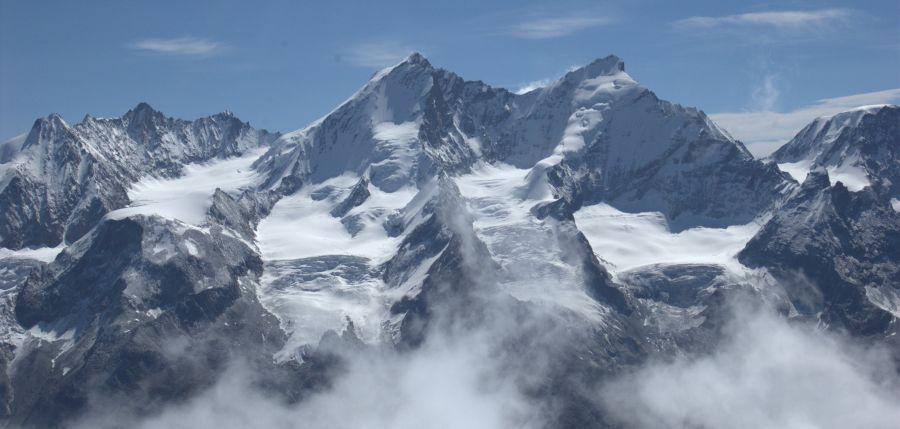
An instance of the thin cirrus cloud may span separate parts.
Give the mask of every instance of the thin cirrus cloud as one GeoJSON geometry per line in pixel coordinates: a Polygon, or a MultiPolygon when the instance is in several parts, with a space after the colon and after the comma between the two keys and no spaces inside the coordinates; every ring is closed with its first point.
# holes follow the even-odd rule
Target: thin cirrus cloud
{"type": "Polygon", "coordinates": [[[368,68],[382,68],[390,66],[399,62],[414,51],[414,49],[406,45],[395,42],[370,42],[353,46],[346,50],[344,57],[348,62],[356,66],[368,68]]]}
{"type": "Polygon", "coordinates": [[[886,90],[818,100],[814,103],[791,111],[784,112],[766,111],[730,112],[711,114],[711,118],[736,138],[746,143],[748,149],[757,156],[766,156],[788,141],[802,128],[817,117],[829,116],[861,106],[900,103],[900,88],[886,90]]]}
{"type": "Polygon", "coordinates": [[[847,20],[852,15],[852,11],[848,9],[822,9],[803,11],[799,10],[756,12],[723,16],[694,16],[673,22],[674,27],[684,29],[697,29],[739,25],[744,26],[764,26],[785,29],[820,27],[824,25],[847,20]]]}
{"type": "Polygon", "coordinates": [[[508,34],[517,37],[527,39],[546,39],[562,37],[587,29],[609,24],[611,22],[610,18],[603,16],[563,16],[565,17],[544,18],[522,22],[514,25],[508,29],[508,34]]]}
{"type": "Polygon", "coordinates": [[[224,47],[221,43],[205,39],[186,36],[184,37],[163,39],[155,38],[138,40],[129,45],[130,48],[137,51],[169,55],[187,56],[202,57],[212,55],[221,51],[224,47]]]}

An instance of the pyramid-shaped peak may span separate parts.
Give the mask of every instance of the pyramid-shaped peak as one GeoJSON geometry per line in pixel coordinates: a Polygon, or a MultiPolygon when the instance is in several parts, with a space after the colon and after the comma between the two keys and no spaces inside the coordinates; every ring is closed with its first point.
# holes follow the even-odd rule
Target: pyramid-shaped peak
{"type": "Polygon", "coordinates": [[[62,117],[62,116],[57,113],[52,113],[47,116],[42,118],[37,119],[33,125],[32,132],[36,130],[55,130],[64,129],[68,127],[68,125],[62,117]]]}
{"type": "Polygon", "coordinates": [[[37,119],[34,123],[25,140],[23,148],[39,143],[43,139],[52,139],[68,130],[68,125],[60,115],[56,113],[51,113],[50,115],[37,119]]]}
{"type": "Polygon", "coordinates": [[[164,116],[158,111],[145,102],[140,102],[133,108],[128,111],[124,116],[124,118],[133,123],[149,121],[153,118],[164,116]]]}
{"type": "Polygon", "coordinates": [[[67,125],[61,115],[57,113],[52,113],[45,119],[51,123],[55,125],[67,125]]]}
{"type": "Polygon", "coordinates": [[[608,55],[608,56],[594,60],[589,64],[581,68],[587,77],[593,77],[605,75],[614,75],[625,71],[624,61],[616,55],[608,55]]]}
{"type": "Polygon", "coordinates": [[[137,104],[134,108],[130,109],[128,113],[137,114],[151,112],[149,113],[158,112],[147,103],[142,101],[137,104]]]}
{"type": "Polygon", "coordinates": [[[415,64],[424,66],[429,67],[431,66],[430,62],[419,52],[413,52],[404,59],[403,63],[415,64]]]}

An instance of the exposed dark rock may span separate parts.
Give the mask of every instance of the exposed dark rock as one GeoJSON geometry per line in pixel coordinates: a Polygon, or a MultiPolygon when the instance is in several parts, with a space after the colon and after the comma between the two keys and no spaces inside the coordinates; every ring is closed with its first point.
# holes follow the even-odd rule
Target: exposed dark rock
{"type": "Polygon", "coordinates": [[[800,189],[776,212],[772,218],[738,255],[745,265],[766,267],[781,280],[796,308],[803,314],[820,314],[823,321],[859,335],[885,334],[896,319],[891,314],[874,304],[867,296],[867,288],[896,290],[900,281],[900,213],[893,210],[886,198],[879,196],[879,189],[867,188],[859,192],[850,192],[841,183],[831,186],[825,170],[817,170],[810,173],[800,189]]]}
{"type": "Polygon", "coordinates": [[[370,195],[368,188],[369,182],[364,176],[359,181],[350,191],[346,198],[339,203],[331,210],[330,214],[335,217],[339,218],[344,216],[353,208],[363,204],[370,195]]]}

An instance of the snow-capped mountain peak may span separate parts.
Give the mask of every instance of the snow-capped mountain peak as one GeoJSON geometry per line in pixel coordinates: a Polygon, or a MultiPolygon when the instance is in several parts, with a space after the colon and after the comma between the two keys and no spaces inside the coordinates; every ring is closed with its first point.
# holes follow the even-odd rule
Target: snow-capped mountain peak
{"type": "Polygon", "coordinates": [[[0,246],[16,248],[27,246],[55,246],[62,241],[71,242],[86,233],[106,213],[129,204],[128,187],[143,176],[174,177],[181,175],[184,165],[219,158],[233,157],[260,146],[266,146],[279,135],[257,130],[231,115],[221,114],[192,121],[169,118],[146,103],[140,103],[118,118],[95,118],[88,115],[83,122],[69,126],[57,113],[38,119],[21,144],[14,140],[3,145],[0,185],[0,200],[24,201],[20,204],[0,204],[0,246]]]}
{"type": "Polygon", "coordinates": [[[405,58],[402,62],[405,63],[418,64],[427,67],[431,67],[430,63],[421,53],[417,52],[413,52],[405,58]]]}
{"type": "Polygon", "coordinates": [[[59,114],[51,113],[50,115],[36,120],[21,149],[23,150],[29,147],[39,145],[43,142],[55,139],[70,131],[69,125],[65,121],[59,114]]]}
{"type": "Polygon", "coordinates": [[[566,73],[560,80],[576,83],[605,76],[608,77],[622,77],[631,80],[630,76],[625,73],[625,65],[623,60],[617,56],[610,55],[605,57],[596,59],[590,63],[584,66],[576,68],[566,73]]]}
{"type": "Polygon", "coordinates": [[[882,182],[886,186],[894,189],[895,195],[900,195],[900,170],[896,167],[900,161],[900,150],[897,138],[900,133],[900,106],[890,105],[870,105],[828,116],[817,118],[805,127],[790,141],[773,153],[771,157],[784,171],[788,172],[800,182],[811,169],[825,168],[833,181],[840,181],[852,191],[857,191],[876,182],[882,182]]]}

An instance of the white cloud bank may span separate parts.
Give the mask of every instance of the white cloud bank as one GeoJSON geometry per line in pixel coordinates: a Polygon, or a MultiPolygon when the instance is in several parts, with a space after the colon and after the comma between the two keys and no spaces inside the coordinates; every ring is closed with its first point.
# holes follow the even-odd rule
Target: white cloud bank
{"type": "Polygon", "coordinates": [[[788,141],[807,124],[818,117],[829,116],[865,105],[900,103],[900,88],[886,90],[832,98],[821,99],[810,105],[786,112],[761,111],[741,112],[729,112],[710,114],[711,118],[736,138],[746,143],[749,150],[757,156],[767,155],[788,141]]]}
{"type": "Polygon", "coordinates": [[[223,44],[206,39],[191,37],[179,37],[181,38],[161,39],[145,39],[136,41],[129,45],[133,50],[163,54],[189,56],[207,56],[219,52],[223,47],[223,44]]]}
{"type": "Polygon", "coordinates": [[[603,395],[609,409],[627,428],[780,428],[784,429],[895,428],[900,419],[900,393],[897,376],[885,351],[862,348],[848,341],[806,326],[794,326],[775,316],[763,314],[738,318],[729,331],[728,340],[710,355],[693,360],[684,359],[668,364],[650,365],[605,387],[603,395]]]}
{"type": "Polygon", "coordinates": [[[529,422],[536,422],[535,411],[509,381],[496,377],[500,369],[494,368],[484,340],[461,339],[427,344],[424,348],[405,355],[390,351],[377,355],[351,357],[348,371],[337,378],[331,388],[311,396],[299,404],[288,405],[259,391],[252,385],[253,375],[236,362],[215,386],[184,404],[168,406],[161,414],[145,418],[117,414],[109,409],[88,417],[73,426],[78,429],[132,427],[138,429],[181,429],[204,428],[239,429],[251,427],[270,428],[344,429],[367,428],[379,429],[464,428],[478,429],[535,428],[529,422]]]}
{"type": "Polygon", "coordinates": [[[677,28],[689,29],[708,28],[740,25],[765,26],[785,29],[792,28],[802,28],[817,27],[845,20],[851,16],[852,12],[848,9],[823,9],[819,10],[798,11],[796,10],[788,11],[757,12],[714,17],[710,16],[695,16],[676,21],[672,24],[677,28]]]}

